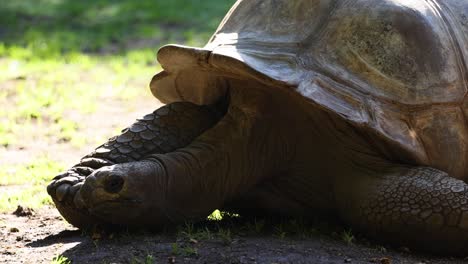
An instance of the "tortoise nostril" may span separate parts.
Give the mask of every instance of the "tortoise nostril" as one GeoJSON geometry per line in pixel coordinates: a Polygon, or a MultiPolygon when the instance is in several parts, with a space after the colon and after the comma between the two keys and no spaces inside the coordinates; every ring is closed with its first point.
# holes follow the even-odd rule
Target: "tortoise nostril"
{"type": "Polygon", "coordinates": [[[120,191],[123,187],[124,183],[124,181],[123,177],[115,175],[111,175],[109,176],[108,176],[105,182],[104,187],[105,190],[110,193],[116,193],[120,191]]]}

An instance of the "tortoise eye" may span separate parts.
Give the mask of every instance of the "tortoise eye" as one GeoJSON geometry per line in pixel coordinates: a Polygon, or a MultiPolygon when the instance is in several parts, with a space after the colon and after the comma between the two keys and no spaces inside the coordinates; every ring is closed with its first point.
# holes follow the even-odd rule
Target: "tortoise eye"
{"type": "Polygon", "coordinates": [[[109,175],[106,180],[104,184],[104,190],[110,193],[118,193],[123,187],[125,181],[124,181],[123,177],[116,175],[109,175]]]}

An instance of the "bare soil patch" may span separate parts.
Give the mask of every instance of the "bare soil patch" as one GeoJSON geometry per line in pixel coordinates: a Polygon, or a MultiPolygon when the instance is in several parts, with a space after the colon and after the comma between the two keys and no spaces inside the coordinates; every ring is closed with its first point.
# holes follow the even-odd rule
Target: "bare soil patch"
{"type": "Polygon", "coordinates": [[[74,263],[146,263],[145,261],[152,263],[383,263],[468,263],[465,259],[448,259],[426,256],[415,255],[409,252],[396,251],[391,249],[385,252],[375,248],[359,244],[349,244],[326,235],[318,235],[304,239],[291,237],[279,238],[272,235],[256,236],[233,234],[232,239],[228,244],[217,238],[202,240],[195,240],[182,239],[175,234],[138,231],[109,234],[97,237],[93,240],[91,235],[87,235],[63,221],[57,211],[52,206],[35,211],[32,215],[22,216],[17,216],[13,214],[4,214],[0,215],[1,234],[0,239],[0,263],[49,263],[55,257],[59,255],[66,257],[74,263]]]}
{"type": "Polygon", "coordinates": [[[86,145],[80,146],[74,146],[63,141],[59,138],[46,135],[47,131],[43,127],[48,125],[47,121],[36,129],[34,137],[23,137],[21,141],[18,145],[6,147],[0,147],[0,165],[26,164],[32,161],[36,158],[45,156],[69,166],[76,164],[81,157],[91,152],[94,148],[103,143],[109,138],[115,135],[127,126],[133,123],[137,119],[153,111],[162,106],[158,100],[149,95],[144,97],[127,101],[120,99],[112,98],[100,98],[100,105],[97,111],[90,114],[82,114],[75,111],[68,111],[65,115],[65,119],[72,120],[80,125],[80,127],[77,133],[91,142],[86,145]],[[99,141],[93,140],[99,137],[99,141]],[[41,137],[41,141],[36,139],[41,137]]]}

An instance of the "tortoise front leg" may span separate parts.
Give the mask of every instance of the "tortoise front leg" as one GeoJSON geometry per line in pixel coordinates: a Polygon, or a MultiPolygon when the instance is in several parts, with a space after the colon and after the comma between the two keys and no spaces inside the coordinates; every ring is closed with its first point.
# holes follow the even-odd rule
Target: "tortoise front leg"
{"type": "Polygon", "coordinates": [[[398,167],[389,169],[375,175],[354,178],[355,182],[338,185],[337,194],[342,217],[355,226],[377,239],[384,239],[400,245],[405,245],[434,253],[468,254],[468,186],[465,182],[450,177],[445,173],[435,169],[424,167],[398,167]]]}
{"type": "Polygon", "coordinates": [[[88,226],[100,222],[89,215],[87,211],[80,207],[81,202],[77,198],[76,194],[83,184],[85,178],[97,169],[115,164],[137,161],[150,154],[165,153],[170,152],[187,145],[203,132],[214,125],[220,118],[222,114],[222,109],[216,109],[210,106],[200,106],[187,102],[176,102],[162,107],[138,120],[119,135],[110,139],[91,153],[82,158],[80,162],[65,172],[55,177],[47,188],[57,208],[67,221],[76,226],[88,226]]]}
{"type": "Polygon", "coordinates": [[[282,108],[275,108],[276,100],[282,99],[269,96],[260,89],[231,89],[230,94],[230,103],[227,112],[217,124],[203,133],[186,147],[164,154],[153,154],[141,161],[114,165],[97,170],[87,177],[83,186],[78,193],[82,198],[87,209],[91,214],[108,223],[132,226],[150,226],[159,227],[165,224],[178,223],[189,220],[201,220],[215,209],[222,208],[224,204],[247,192],[272,174],[286,169],[297,145],[297,137],[289,137],[291,124],[297,124],[296,115],[291,115],[282,108]],[[282,119],[286,122],[273,122],[282,119]]]}

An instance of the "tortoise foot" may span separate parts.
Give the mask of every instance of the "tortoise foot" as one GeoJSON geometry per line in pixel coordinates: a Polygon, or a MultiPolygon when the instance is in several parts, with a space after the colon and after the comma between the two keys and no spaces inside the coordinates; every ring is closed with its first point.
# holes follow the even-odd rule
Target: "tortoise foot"
{"type": "Polygon", "coordinates": [[[100,222],[96,217],[90,215],[84,203],[80,193],[80,190],[83,185],[86,178],[98,168],[112,164],[107,161],[91,158],[93,159],[84,159],[80,164],[76,165],[67,171],[54,177],[50,184],[47,187],[47,191],[60,213],[65,219],[67,221],[73,225],[80,228],[86,228],[94,226],[100,222]]]}
{"type": "MultiPolygon", "coordinates": [[[[139,171],[131,165],[153,154],[168,153],[186,146],[205,131],[215,125],[224,112],[224,104],[209,106],[200,106],[186,102],[176,102],[162,107],[138,120],[134,124],[123,130],[121,134],[111,138],[91,153],[87,155],[76,165],[67,171],[55,177],[49,185],[47,189],[58,209],[65,219],[74,225],[80,227],[86,227],[100,222],[97,218],[90,215],[97,215],[107,223],[111,223],[129,216],[129,213],[118,208],[115,210],[124,214],[116,220],[112,220],[106,212],[118,204],[133,201],[125,197],[121,197],[124,201],[119,200],[107,208],[96,209],[92,201],[102,199],[116,199],[119,195],[119,188],[123,187],[123,178],[115,177],[99,177],[115,170],[120,172],[125,169],[124,176],[133,175],[138,179],[151,176],[151,170],[144,170],[143,176],[135,175],[134,171],[139,171]],[[97,178],[106,180],[101,185],[105,187],[103,190],[95,188],[97,178]]],[[[138,187],[134,192],[139,194],[138,190],[146,190],[146,182],[151,182],[151,178],[142,181],[143,185],[138,187]]],[[[126,182],[132,182],[132,178],[126,182]]]]}

